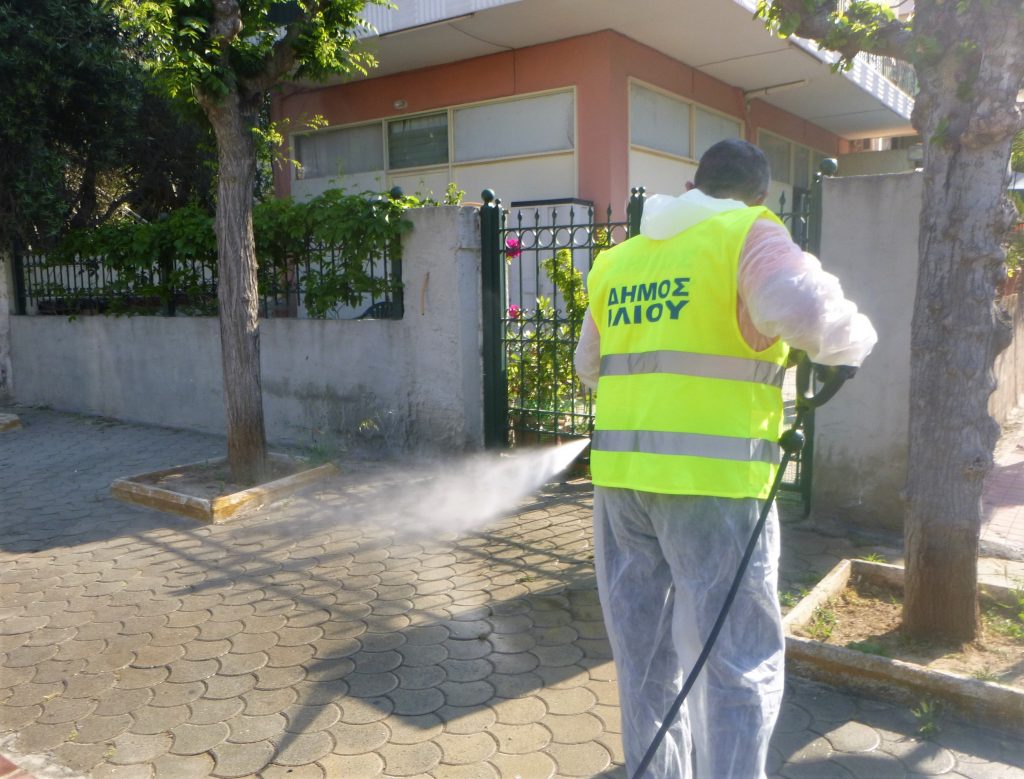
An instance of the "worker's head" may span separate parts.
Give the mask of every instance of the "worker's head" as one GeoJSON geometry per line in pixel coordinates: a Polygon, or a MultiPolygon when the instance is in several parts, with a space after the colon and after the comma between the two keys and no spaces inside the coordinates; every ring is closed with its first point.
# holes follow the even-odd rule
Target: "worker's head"
{"type": "Polygon", "coordinates": [[[702,155],[692,186],[712,197],[740,200],[749,206],[760,205],[766,198],[770,180],[770,167],[765,155],[758,147],[739,139],[727,139],[714,144],[702,155]]]}

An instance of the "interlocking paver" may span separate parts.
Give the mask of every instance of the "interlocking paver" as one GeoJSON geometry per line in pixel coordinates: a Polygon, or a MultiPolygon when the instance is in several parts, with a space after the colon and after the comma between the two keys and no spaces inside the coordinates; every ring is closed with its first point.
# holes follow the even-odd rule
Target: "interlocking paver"
{"type": "Polygon", "coordinates": [[[77,735],[77,741],[81,743],[99,743],[109,741],[128,730],[132,724],[132,718],[127,714],[109,715],[99,715],[95,713],[76,723],[77,735]]]}
{"type": "Polygon", "coordinates": [[[229,728],[228,740],[235,743],[252,743],[260,741],[268,741],[277,737],[285,731],[287,721],[282,713],[255,716],[238,715],[225,720],[224,724],[229,728]]]}
{"type": "MultiPolygon", "coordinates": [[[[93,713],[104,716],[110,716],[128,713],[149,703],[154,697],[154,692],[152,688],[142,688],[134,690],[111,690],[95,699],[97,704],[93,713]]],[[[80,699],[86,701],[91,699],[80,699]]]]}
{"type": "Polygon", "coordinates": [[[386,744],[378,750],[383,760],[387,774],[402,777],[418,775],[426,773],[438,765],[442,757],[442,751],[436,744],[429,742],[411,745],[386,744]]]}
{"type": "Polygon", "coordinates": [[[98,701],[91,699],[58,697],[43,703],[43,710],[37,719],[40,724],[48,724],[73,723],[84,718],[93,712],[97,707],[98,701]]]}
{"type": "MultiPolygon", "coordinates": [[[[253,673],[233,676],[217,675],[206,678],[202,683],[206,686],[204,696],[208,698],[219,699],[235,698],[243,695],[257,686],[257,678],[253,673]]],[[[301,675],[301,669],[285,669],[293,672],[293,676],[301,675]]],[[[280,687],[287,686],[282,683],[280,687]]]]}
{"type": "Polygon", "coordinates": [[[172,754],[183,755],[197,755],[207,752],[227,739],[230,734],[229,726],[223,722],[198,725],[188,723],[180,724],[170,730],[173,740],[173,745],[168,749],[172,754]]]}
{"type": "Polygon", "coordinates": [[[488,761],[495,766],[502,777],[529,777],[533,779],[552,779],[556,774],[557,767],[555,762],[548,754],[536,753],[523,755],[498,752],[488,761]]]}
{"type": "Polygon", "coordinates": [[[131,731],[138,734],[152,735],[171,730],[187,721],[190,716],[189,708],[184,705],[172,707],[165,707],[145,706],[134,709],[130,714],[132,721],[131,731]]]}
{"type": "Polygon", "coordinates": [[[299,766],[316,761],[331,753],[334,747],[334,741],[329,733],[325,731],[311,733],[295,734],[286,732],[275,740],[277,747],[273,762],[287,766],[299,766]]]}
{"type": "Polygon", "coordinates": [[[32,683],[22,684],[14,688],[12,695],[6,700],[5,707],[23,708],[44,703],[54,697],[61,694],[64,690],[64,684],[59,681],[40,684],[32,683]]]}
{"type": "Polygon", "coordinates": [[[331,779],[325,773],[325,769],[317,763],[309,763],[296,767],[272,764],[266,767],[260,774],[260,779],[331,779]]]}
{"type": "MultiPolygon", "coordinates": [[[[165,466],[169,450],[179,462],[217,455],[223,442],[210,436],[129,425],[100,426],[53,412],[27,410],[22,436],[33,436],[29,456],[0,438],[0,490],[17,515],[13,524],[0,517],[0,735],[20,732],[22,746],[46,747],[55,762],[96,779],[104,776],[211,777],[429,777],[442,778],[624,776],[615,673],[593,581],[589,529],[590,494],[584,485],[553,489],[519,515],[494,521],[483,534],[409,536],[393,522],[374,522],[375,505],[400,497],[405,477],[375,464],[351,464],[337,483],[226,525],[206,526],[115,502],[107,492],[112,477],[165,466]]],[[[1019,742],[955,721],[927,743],[915,736],[917,723],[907,709],[790,679],[770,758],[772,779],[930,775],[1010,779],[1024,772],[1019,742]]],[[[786,526],[783,573],[825,568],[856,551],[846,540],[823,537],[804,524],[786,526]]]]}
{"type": "Polygon", "coordinates": [[[148,689],[152,692],[151,705],[156,706],[175,706],[188,704],[204,695],[206,691],[206,686],[204,682],[177,683],[165,682],[148,689]]]}
{"type": "Polygon", "coordinates": [[[152,764],[155,779],[195,779],[210,776],[215,765],[215,760],[208,754],[189,756],[167,754],[155,759],[152,764]]]}
{"type": "Polygon", "coordinates": [[[213,748],[212,753],[215,760],[213,775],[217,777],[243,777],[257,773],[269,763],[275,754],[275,747],[267,741],[262,741],[254,743],[238,744],[226,742],[220,744],[213,748]]]}
{"type": "Polygon", "coordinates": [[[200,698],[188,704],[189,713],[188,720],[191,724],[210,724],[218,722],[225,722],[241,712],[245,704],[241,698],[218,699],[204,699],[200,698]]]}
{"type": "Polygon", "coordinates": [[[130,733],[124,733],[113,739],[114,755],[109,758],[110,762],[120,765],[140,763],[148,763],[167,752],[172,742],[171,735],[164,733],[153,735],[145,735],[130,733]]]}
{"type": "Polygon", "coordinates": [[[42,724],[38,722],[20,729],[17,745],[19,749],[25,753],[35,753],[47,751],[55,748],[67,740],[74,731],[74,726],[67,723],[53,724],[42,724]]]}
{"type": "Polygon", "coordinates": [[[273,690],[252,690],[241,695],[244,702],[244,714],[252,716],[258,716],[280,712],[295,702],[298,696],[294,689],[286,687],[273,690]]]}

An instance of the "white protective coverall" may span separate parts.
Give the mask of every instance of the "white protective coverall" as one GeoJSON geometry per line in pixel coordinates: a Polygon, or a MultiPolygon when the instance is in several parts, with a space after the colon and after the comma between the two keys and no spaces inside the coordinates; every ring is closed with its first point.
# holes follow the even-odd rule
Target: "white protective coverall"
{"type": "MultiPolygon", "coordinates": [[[[720,610],[762,506],[759,500],[671,495],[595,486],[594,511],[595,561],[600,599],[618,673],[624,749],[628,773],[632,777],[697,657],[720,610]]],[[[764,776],[769,740],[779,712],[783,690],[784,644],[777,593],[777,573],[780,545],[777,513],[773,507],[735,602],[702,673],[645,775],[662,779],[695,776],[705,779],[759,779],[764,776]]],[[[758,220],[748,234],[739,263],[737,316],[741,331],[752,348],[760,351],[778,336],[818,364],[859,366],[878,340],[870,321],[844,296],[837,278],[823,271],[818,260],[795,245],[784,227],[767,220],[758,220]]],[[[645,204],[640,234],[664,241],[720,211],[744,207],[740,201],[713,198],[694,188],[680,197],[654,195],[645,204]]],[[[576,371],[587,387],[596,388],[600,365],[600,334],[588,310],[575,356],[576,371]]]]}

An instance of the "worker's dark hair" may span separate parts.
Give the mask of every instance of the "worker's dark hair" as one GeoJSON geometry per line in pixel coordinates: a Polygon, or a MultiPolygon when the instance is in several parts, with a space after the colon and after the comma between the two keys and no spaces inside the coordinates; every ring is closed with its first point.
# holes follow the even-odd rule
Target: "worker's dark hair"
{"type": "Polygon", "coordinates": [[[770,168],[765,154],[757,147],[741,139],[726,139],[711,146],[701,157],[693,184],[704,193],[713,197],[737,199],[749,205],[767,193],[770,181],[770,168]]]}

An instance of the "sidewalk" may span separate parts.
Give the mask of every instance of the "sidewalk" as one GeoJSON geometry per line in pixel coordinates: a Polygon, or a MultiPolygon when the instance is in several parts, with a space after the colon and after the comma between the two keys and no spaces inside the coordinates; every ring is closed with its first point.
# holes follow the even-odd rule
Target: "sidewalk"
{"type": "MultiPolygon", "coordinates": [[[[403,528],[395,509],[414,476],[381,465],[349,464],[337,480],[255,515],[218,527],[121,504],[108,495],[113,478],[222,454],[223,440],[216,437],[33,409],[17,409],[24,427],[0,433],[0,753],[26,774],[41,777],[335,777],[342,779],[397,777],[473,778],[624,777],[615,677],[594,586],[590,534],[591,491],[585,482],[548,489],[514,515],[470,534],[403,528]]],[[[1022,741],[948,718],[929,741],[917,736],[918,723],[908,709],[791,678],[772,746],[770,772],[780,779],[931,776],[1024,779],[1022,741]]],[[[784,526],[784,586],[798,587],[842,558],[877,551],[817,533],[811,523],[795,521],[784,526]]],[[[986,560],[990,573],[1024,573],[1024,565],[986,560]]],[[[18,771],[0,759],[0,778],[18,771]]]]}

